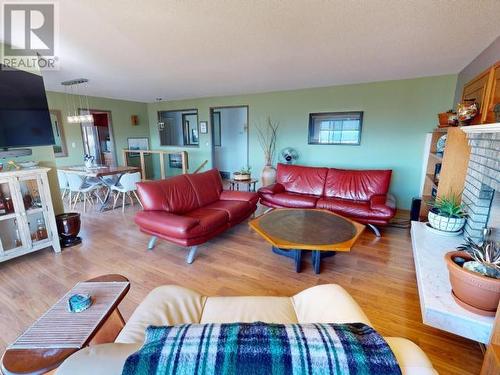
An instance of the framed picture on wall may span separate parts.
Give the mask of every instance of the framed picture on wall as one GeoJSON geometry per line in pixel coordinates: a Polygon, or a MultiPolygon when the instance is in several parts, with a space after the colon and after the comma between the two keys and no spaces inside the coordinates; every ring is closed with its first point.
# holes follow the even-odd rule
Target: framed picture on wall
{"type": "Polygon", "coordinates": [[[182,155],[180,154],[169,154],[169,164],[170,168],[182,169],[182,155]]]}
{"type": "MultiPolygon", "coordinates": [[[[129,137],[127,141],[128,141],[128,149],[131,150],[149,150],[149,138],[147,137],[129,137]]],[[[129,153],[129,157],[139,157],[139,153],[129,153]]]]}
{"type": "Polygon", "coordinates": [[[205,134],[209,133],[208,132],[208,122],[206,121],[201,121],[200,124],[200,133],[205,134]]]}

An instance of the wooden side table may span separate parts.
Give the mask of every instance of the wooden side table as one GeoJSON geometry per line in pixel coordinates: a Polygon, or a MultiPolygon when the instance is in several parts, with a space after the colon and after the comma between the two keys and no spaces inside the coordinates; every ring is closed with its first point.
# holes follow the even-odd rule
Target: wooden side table
{"type": "Polygon", "coordinates": [[[258,181],[257,179],[241,180],[230,179],[229,181],[230,185],[230,190],[235,190],[239,191],[240,190],[239,186],[240,184],[245,185],[247,185],[247,191],[251,192],[255,192],[256,190],[256,184],[258,181]]]}
{"type": "MultiPolygon", "coordinates": [[[[119,333],[126,323],[118,309],[118,306],[130,288],[129,280],[123,276],[115,274],[110,274],[88,280],[87,282],[98,283],[108,283],[113,282],[126,283],[113,298],[114,302],[105,307],[104,312],[101,316],[101,318],[94,321],[95,327],[86,337],[81,347],[62,347],[38,348],[17,348],[14,346],[8,348],[2,358],[2,374],[6,375],[35,374],[39,374],[52,373],[65,359],[85,346],[104,343],[114,342],[119,333]]],[[[44,317],[46,319],[50,319],[51,307],[44,317]]],[[[79,318],[79,313],[74,313],[75,320],[79,318]]],[[[31,329],[28,329],[25,334],[29,333],[31,329]]],[[[57,338],[57,333],[53,337],[57,338]]],[[[91,307],[86,311],[90,311],[91,307]]]]}

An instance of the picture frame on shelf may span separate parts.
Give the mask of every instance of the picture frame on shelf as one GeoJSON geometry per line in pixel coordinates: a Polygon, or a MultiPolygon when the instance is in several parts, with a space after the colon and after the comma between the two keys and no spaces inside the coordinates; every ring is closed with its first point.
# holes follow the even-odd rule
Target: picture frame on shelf
{"type": "MultiPolygon", "coordinates": [[[[128,145],[128,149],[131,150],[149,150],[149,138],[147,137],[130,137],[127,139],[128,145]]],[[[129,153],[129,157],[139,157],[139,153],[129,153]]]]}

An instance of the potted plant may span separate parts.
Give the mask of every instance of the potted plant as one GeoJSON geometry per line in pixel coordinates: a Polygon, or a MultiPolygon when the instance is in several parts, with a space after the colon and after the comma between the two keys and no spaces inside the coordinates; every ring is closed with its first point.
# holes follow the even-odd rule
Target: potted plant
{"type": "Polygon", "coordinates": [[[470,311],[483,315],[490,316],[494,316],[500,300],[500,243],[488,238],[490,234],[486,234],[486,238],[482,243],[476,244],[469,237],[465,243],[457,248],[460,251],[453,251],[445,254],[445,259],[449,273],[450,281],[452,288],[452,295],[459,304],[470,311]]]}
{"type": "Polygon", "coordinates": [[[445,232],[459,232],[464,226],[467,214],[464,212],[464,208],[456,195],[452,194],[447,197],[445,196],[436,198],[433,202],[430,203],[431,207],[428,216],[429,224],[436,229],[445,232]]]}
{"type": "Polygon", "coordinates": [[[276,142],[279,126],[279,122],[273,122],[269,116],[267,119],[266,125],[262,127],[257,126],[257,133],[259,141],[264,153],[265,161],[265,165],[262,172],[262,185],[266,186],[274,183],[276,179],[276,170],[272,164],[275,157],[276,147],[276,142]]]}
{"type": "Polygon", "coordinates": [[[239,181],[246,181],[251,179],[251,167],[249,166],[245,168],[244,167],[242,168],[238,171],[233,173],[233,176],[234,180],[239,181]]]}

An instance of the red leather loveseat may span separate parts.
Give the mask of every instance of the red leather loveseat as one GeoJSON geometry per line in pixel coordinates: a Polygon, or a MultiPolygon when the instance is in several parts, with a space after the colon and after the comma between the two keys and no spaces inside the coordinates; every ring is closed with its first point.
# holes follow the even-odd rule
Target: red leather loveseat
{"type": "Polygon", "coordinates": [[[253,214],[257,207],[258,197],[257,193],[234,191],[224,191],[220,175],[216,168],[202,173],[181,175],[163,180],[137,183],[137,190],[142,203],[144,210],[136,214],[135,221],[141,231],[153,235],[148,245],[148,249],[152,250],[158,237],[180,245],[191,247],[186,260],[188,264],[193,262],[196,251],[196,246],[205,242],[229,228],[241,222],[253,214]]]}
{"type": "Polygon", "coordinates": [[[275,208],[318,208],[327,209],[362,223],[367,224],[373,229],[377,236],[381,236],[375,225],[385,225],[394,217],[396,209],[394,197],[388,193],[392,170],[351,170],[278,164],[277,169],[277,180],[275,184],[260,188],[258,192],[261,204],[275,208]]]}

